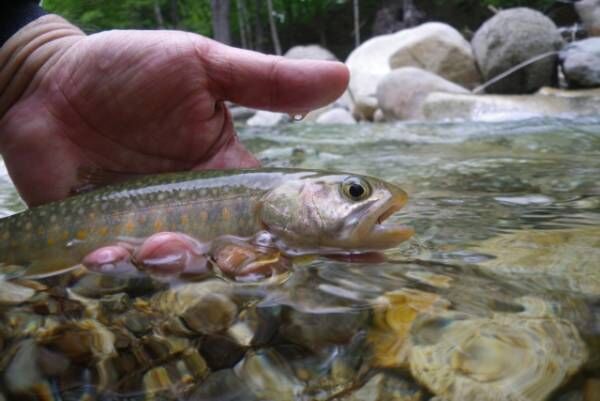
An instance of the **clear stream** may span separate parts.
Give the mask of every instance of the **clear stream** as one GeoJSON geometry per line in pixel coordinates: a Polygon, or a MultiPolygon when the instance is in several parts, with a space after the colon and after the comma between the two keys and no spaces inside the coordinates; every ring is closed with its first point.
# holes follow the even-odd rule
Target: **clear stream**
{"type": "MultiPolygon", "coordinates": [[[[227,283],[211,280],[169,290],[145,282],[144,292],[134,283],[114,279],[54,278],[44,285],[63,286],[63,291],[42,290],[23,305],[2,307],[1,399],[110,400],[371,400],[478,400],[600,400],[600,118],[571,120],[539,119],[499,123],[373,124],[337,127],[297,123],[275,128],[240,128],[241,139],[267,166],[312,168],[371,174],[399,184],[410,194],[409,205],[392,218],[415,228],[416,235],[399,248],[388,252],[388,263],[351,263],[320,259],[298,265],[288,277],[265,284],[227,283]],[[181,307],[155,307],[158,292],[170,292],[161,302],[180,302],[181,307]],[[207,307],[191,305],[209,293],[222,294],[207,307]],[[58,307],[38,307],[36,299],[58,307]]],[[[6,215],[24,208],[4,171],[0,178],[0,214],[6,215]]]]}

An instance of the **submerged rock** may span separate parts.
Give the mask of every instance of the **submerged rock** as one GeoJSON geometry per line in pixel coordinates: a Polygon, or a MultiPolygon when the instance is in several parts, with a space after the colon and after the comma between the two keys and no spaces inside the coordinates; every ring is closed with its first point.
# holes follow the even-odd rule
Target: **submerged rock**
{"type": "Polygon", "coordinates": [[[585,88],[600,87],[600,38],[591,38],[585,40],[574,42],[565,47],[560,53],[560,62],[566,79],[570,87],[575,88],[585,88]]]}
{"type": "Polygon", "coordinates": [[[514,400],[543,401],[551,393],[579,370],[588,357],[587,349],[573,325],[569,321],[552,318],[534,318],[500,313],[492,318],[478,318],[452,312],[420,319],[411,332],[410,369],[415,378],[444,400],[455,401],[469,400],[488,401],[514,400]]]}
{"type": "Polygon", "coordinates": [[[437,294],[406,288],[387,293],[375,300],[375,310],[373,322],[373,328],[369,331],[368,340],[373,350],[373,360],[374,366],[383,367],[402,367],[406,365],[410,348],[409,339],[409,334],[414,322],[419,315],[438,309],[445,309],[450,305],[437,294]]]}
{"type": "Polygon", "coordinates": [[[388,372],[382,372],[374,375],[359,389],[347,396],[339,399],[341,401],[419,401],[425,399],[424,393],[418,385],[402,376],[388,372]]]}
{"type": "MultiPolygon", "coordinates": [[[[563,41],[555,24],[548,17],[537,11],[527,8],[514,8],[499,12],[489,20],[484,23],[475,34],[472,41],[474,54],[485,81],[488,81],[514,67],[539,55],[559,50],[563,46],[563,41]]],[[[519,70],[488,87],[485,92],[509,94],[531,93],[542,87],[555,84],[557,76],[556,71],[557,59],[556,55],[552,55],[519,70]]]]}
{"type": "Polygon", "coordinates": [[[405,67],[393,71],[384,76],[377,87],[376,94],[379,106],[387,120],[408,120],[423,119],[423,114],[422,108],[423,102],[430,93],[437,92],[468,93],[466,89],[442,78],[430,72],[414,67],[405,67]]]}
{"type": "Polygon", "coordinates": [[[449,25],[437,22],[423,24],[410,30],[410,35],[401,43],[399,48],[390,56],[389,63],[392,70],[404,67],[416,67],[434,73],[447,80],[470,89],[481,83],[481,77],[476,65],[471,46],[458,31],[449,25]]]}
{"type": "Polygon", "coordinates": [[[477,252],[493,255],[495,257],[479,265],[495,273],[508,274],[512,277],[521,274],[523,278],[532,281],[528,285],[547,290],[563,292],[567,291],[590,296],[598,296],[600,292],[600,270],[597,265],[600,258],[600,228],[592,226],[574,229],[550,230],[528,230],[505,234],[482,242],[475,248],[477,252]]]}

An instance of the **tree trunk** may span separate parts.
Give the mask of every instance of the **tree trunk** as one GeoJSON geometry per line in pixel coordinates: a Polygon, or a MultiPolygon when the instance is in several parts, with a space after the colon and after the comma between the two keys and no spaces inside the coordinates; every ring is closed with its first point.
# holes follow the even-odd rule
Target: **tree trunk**
{"type": "Polygon", "coordinates": [[[275,21],[275,17],[273,7],[272,0],[267,0],[269,22],[270,26],[271,34],[275,52],[278,56],[282,54],[281,46],[279,40],[277,29],[275,21]]]}
{"type": "Polygon", "coordinates": [[[417,25],[419,21],[419,15],[418,11],[415,6],[414,0],[403,0],[403,21],[406,27],[412,27],[417,25]]]}
{"type": "Polygon", "coordinates": [[[360,44],[360,25],[359,4],[359,0],[353,0],[353,7],[354,25],[355,47],[358,47],[360,44]]]}
{"type": "Polygon", "coordinates": [[[170,5],[170,10],[173,27],[173,28],[178,29],[180,26],[179,7],[178,0],[171,0],[170,5]]]}
{"type": "Polygon", "coordinates": [[[225,44],[231,44],[230,26],[229,22],[230,12],[230,0],[211,0],[213,35],[214,39],[225,44]]]}
{"type": "Polygon", "coordinates": [[[263,26],[261,18],[262,0],[255,0],[255,17],[256,15],[255,22],[255,50],[260,51],[264,51],[264,43],[265,43],[263,26]]]}
{"type": "Polygon", "coordinates": [[[154,0],[153,6],[156,22],[157,27],[162,29],[163,27],[164,29],[164,20],[160,6],[159,2],[158,0],[154,0]]]}
{"type": "Polygon", "coordinates": [[[236,0],[237,7],[238,25],[240,36],[240,43],[242,48],[248,48],[248,43],[246,33],[246,21],[244,11],[243,0],[236,0]]]}

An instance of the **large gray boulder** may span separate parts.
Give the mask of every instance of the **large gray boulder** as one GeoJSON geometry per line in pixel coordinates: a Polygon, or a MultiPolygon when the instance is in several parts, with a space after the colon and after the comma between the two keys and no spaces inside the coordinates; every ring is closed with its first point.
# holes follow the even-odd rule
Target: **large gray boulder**
{"type": "Polygon", "coordinates": [[[575,4],[575,8],[583,24],[585,29],[590,36],[600,36],[600,0],[578,0],[575,4]]]}
{"type": "Polygon", "coordinates": [[[591,38],[571,43],[560,52],[560,62],[566,79],[570,88],[585,88],[600,87],[600,37],[596,38],[591,38]]]}
{"type": "MultiPolygon", "coordinates": [[[[474,54],[485,81],[488,81],[512,68],[537,56],[559,50],[563,45],[563,41],[556,26],[550,19],[539,12],[528,8],[514,8],[499,12],[493,17],[482,25],[473,37],[472,43],[474,54]]],[[[531,93],[542,87],[555,84],[557,76],[557,56],[551,55],[530,65],[524,67],[486,88],[486,92],[510,94],[531,93]]]]}
{"type": "Polygon", "coordinates": [[[337,57],[327,49],[319,45],[312,44],[310,45],[303,45],[295,46],[289,49],[284,55],[284,57],[295,59],[309,59],[331,61],[338,61],[337,57]]]}
{"type": "Polygon", "coordinates": [[[391,69],[406,67],[417,67],[434,73],[450,81],[471,89],[475,87],[481,83],[481,76],[476,65],[471,46],[457,30],[447,24],[436,22],[430,22],[411,29],[410,33],[390,57],[389,62],[391,69]]]}
{"type": "Polygon", "coordinates": [[[390,71],[380,82],[377,88],[376,94],[379,107],[387,120],[417,120],[423,118],[422,105],[424,100],[429,93],[436,92],[469,93],[466,89],[428,71],[413,67],[407,67],[390,71]]]}

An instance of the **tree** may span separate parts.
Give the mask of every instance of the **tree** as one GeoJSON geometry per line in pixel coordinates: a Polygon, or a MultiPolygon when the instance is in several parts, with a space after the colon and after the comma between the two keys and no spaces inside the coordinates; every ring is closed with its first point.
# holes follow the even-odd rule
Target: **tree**
{"type": "Polygon", "coordinates": [[[226,44],[231,44],[230,25],[230,0],[211,0],[212,17],[213,37],[216,40],[226,44]]]}
{"type": "Polygon", "coordinates": [[[279,39],[277,28],[275,20],[275,14],[272,0],[267,0],[268,16],[272,39],[275,52],[277,55],[281,55],[282,53],[281,45],[279,39]]]}

